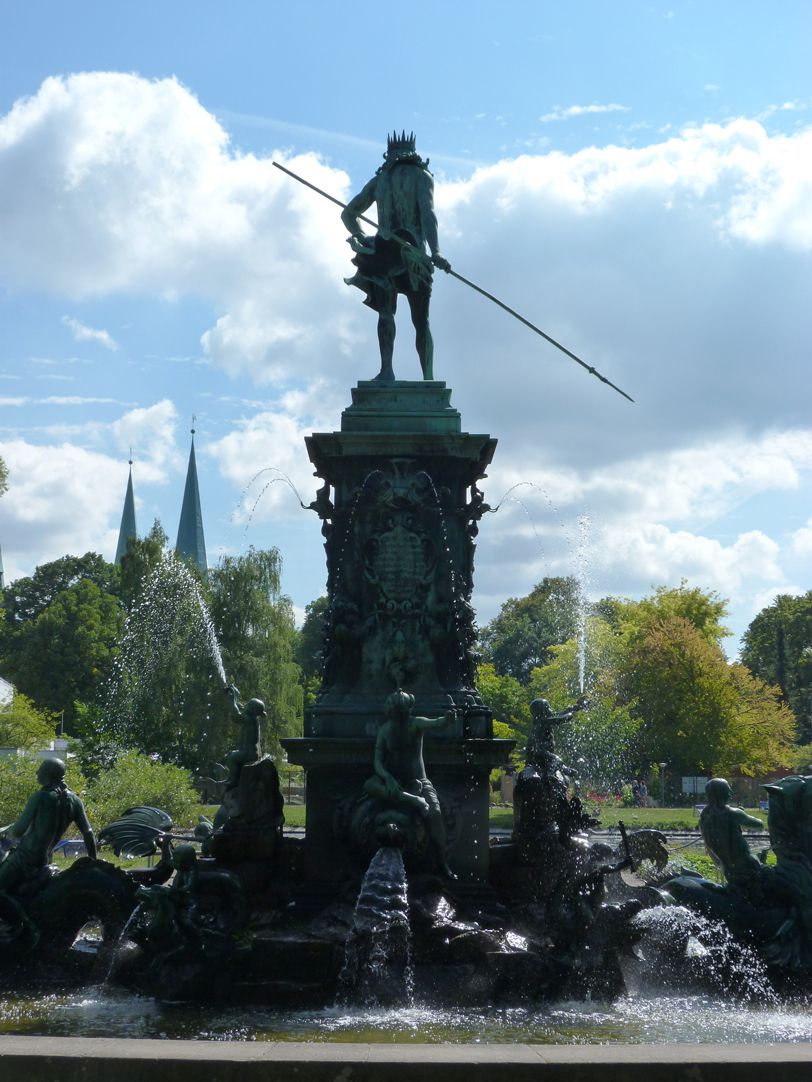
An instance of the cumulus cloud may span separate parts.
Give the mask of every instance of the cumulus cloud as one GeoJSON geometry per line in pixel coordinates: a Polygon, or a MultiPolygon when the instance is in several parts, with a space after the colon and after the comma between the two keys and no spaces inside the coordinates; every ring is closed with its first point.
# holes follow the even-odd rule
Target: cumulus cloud
{"type": "MultiPolygon", "coordinates": [[[[808,384],[810,253],[812,246],[812,128],[772,135],[758,120],[737,119],[725,124],[695,125],[639,148],[608,146],[508,158],[458,179],[436,176],[436,196],[443,249],[457,270],[503,298],[634,396],[633,407],[460,283],[438,274],[432,304],[436,372],[451,384],[466,428],[501,438],[486,490],[492,503],[512,484],[529,479],[547,493],[525,486],[501,510],[482,525],[478,566],[480,597],[493,599],[526,591],[539,574],[570,570],[574,518],[587,506],[594,517],[595,549],[625,589],[690,572],[735,591],[781,588],[786,552],[768,530],[744,528],[723,539],[713,536],[713,519],[759,491],[795,492],[811,471],[808,401],[798,390],[808,384]]],[[[314,487],[301,439],[309,429],[336,427],[350,384],[376,370],[375,318],[343,284],[350,256],[335,208],[273,170],[270,157],[236,152],[219,122],[177,81],[98,72],[48,80],[0,120],[0,274],[7,285],[76,298],[122,292],[208,299],[214,316],[199,332],[210,363],[270,383],[271,404],[247,408],[230,433],[205,450],[234,490],[242,490],[263,465],[288,473],[308,503],[314,487]]],[[[282,160],[339,199],[360,187],[366,176],[350,179],[312,153],[282,160]]],[[[395,368],[404,379],[418,374],[409,320],[400,313],[395,368]]],[[[284,516],[295,503],[283,482],[271,486],[256,513],[284,516]]],[[[618,103],[558,107],[546,120],[627,110],[618,103]]],[[[114,437],[120,450],[148,439],[133,410],[114,437]]],[[[173,468],[174,435],[161,445],[156,420],[156,476],[173,468]]],[[[805,526],[793,542],[796,555],[808,544],[805,526]]],[[[251,512],[257,478],[240,514],[251,512]]],[[[159,421],[171,428],[170,403],[159,421]]]]}
{"type": "MultiPolygon", "coordinates": [[[[204,347],[222,364],[234,371],[247,368],[260,378],[278,378],[283,367],[319,345],[326,350],[340,321],[346,246],[333,209],[272,169],[271,160],[229,150],[227,133],[191,93],[173,79],[150,81],[129,74],[97,72],[47,79],[33,97],[18,101],[0,123],[0,266],[6,282],[37,287],[74,297],[116,292],[147,292],[171,297],[190,294],[208,298],[223,314],[204,339],[204,347]]],[[[347,176],[322,164],[313,154],[291,159],[292,167],[338,195],[346,194],[347,176]]]]}
{"type": "MultiPolygon", "coordinates": [[[[236,152],[218,121],[178,81],[98,72],[47,79],[33,97],[18,101],[0,123],[0,272],[6,281],[76,297],[125,291],[207,297],[218,314],[212,326],[202,330],[202,347],[215,363],[262,380],[296,382],[307,372],[348,382],[358,370],[358,353],[375,359],[371,320],[343,284],[349,254],[334,208],[273,169],[270,158],[236,152]]],[[[672,364],[687,372],[686,389],[693,395],[692,376],[700,369],[711,398],[727,380],[736,350],[750,337],[748,352],[785,345],[781,333],[766,340],[764,313],[779,327],[783,309],[797,303],[798,271],[791,258],[812,247],[812,206],[807,165],[812,147],[812,131],[771,137],[758,122],[739,119],[726,125],[702,125],[644,148],[594,147],[569,156],[556,152],[503,161],[456,183],[436,182],[444,246],[455,265],[482,279],[567,340],[627,379],[633,393],[649,395],[648,370],[672,364]],[[762,267],[752,268],[754,248],[784,250],[765,289],[762,267]],[[725,329],[723,364],[715,356],[725,329]],[[708,372],[712,356],[721,378],[708,372]],[[762,332],[749,335],[757,316],[762,332]]],[[[450,373],[454,354],[481,358],[509,351],[523,371],[540,364],[553,368],[549,384],[558,392],[560,361],[515,328],[449,283],[437,284],[438,325],[448,332],[437,361],[450,373]],[[468,339],[458,333],[463,325],[477,329],[468,339]],[[474,302],[482,319],[467,318],[474,302]]],[[[349,178],[310,153],[289,160],[293,169],[340,198],[351,193],[349,178]]],[[[562,106],[561,115],[626,109],[618,103],[562,106]]]]}
{"type": "Polygon", "coordinates": [[[9,469],[11,484],[3,499],[3,546],[8,579],[30,573],[34,564],[57,558],[69,552],[100,551],[111,560],[115,551],[127,474],[126,455],[131,446],[136,457],[139,490],[151,484],[165,484],[172,474],[180,474],[185,460],[176,445],[177,414],[174,405],[166,399],[147,408],[131,410],[109,424],[94,422],[77,428],[59,443],[39,444],[23,438],[0,440],[0,454],[9,469]]]}
{"type": "Polygon", "coordinates": [[[314,481],[313,470],[304,450],[304,438],[314,430],[330,430],[336,427],[335,420],[345,403],[324,384],[319,384],[306,391],[292,391],[282,396],[276,409],[259,411],[250,418],[239,421],[228,435],[208,445],[205,454],[215,461],[222,476],[228,479],[241,495],[233,517],[236,522],[297,517],[300,513],[299,501],[309,504],[320,481],[314,481]]]}
{"type": "Polygon", "coordinates": [[[812,517],[807,522],[805,526],[793,533],[791,541],[792,547],[795,553],[801,556],[812,556],[812,517]]]}
{"type": "Polygon", "coordinates": [[[3,499],[3,544],[9,580],[32,571],[26,559],[33,548],[37,552],[37,563],[58,558],[66,553],[82,553],[89,550],[101,551],[111,558],[115,550],[117,532],[112,524],[120,515],[126,478],[126,466],[109,456],[69,443],[53,446],[40,446],[21,438],[0,443],[0,451],[9,468],[12,484],[3,499]]]}
{"type": "Polygon", "coordinates": [[[119,346],[113,337],[105,329],[95,329],[88,326],[73,317],[63,316],[63,322],[69,329],[75,340],[96,342],[108,349],[114,351],[118,350],[119,346]]]}
{"type": "MultiPolygon", "coordinates": [[[[562,470],[526,463],[522,482],[514,465],[498,466],[498,453],[487,484],[488,501],[500,510],[483,521],[479,538],[478,578],[480,610],[490,616],[506,594],[522,595],[544,574],[571,574],[578,565],[578,551],[585,548],[593,586],[598,593],[638,594],[659,583],[677,583],[684,577],[701,586],[719,591],[752,616],[759,609],[755,600],[766,592],[789,592],[789,555],[778,539],[762,529],[741,529],[725,540],[713,536],[713,523],[759,495],[775,491],[798,492],[812,472],[812,432],[801,430],[751,439],[737,437],[679,450],[669,450],[604,467],[562,470]],[[578,526],[587,511],[586,537],[578,526]],[[504,500],[499,498],[513,486],[518,485],[504,500]]],[[[795,552],[800,553],[807,535],[801,529],[794,537],[795,552]]]]}

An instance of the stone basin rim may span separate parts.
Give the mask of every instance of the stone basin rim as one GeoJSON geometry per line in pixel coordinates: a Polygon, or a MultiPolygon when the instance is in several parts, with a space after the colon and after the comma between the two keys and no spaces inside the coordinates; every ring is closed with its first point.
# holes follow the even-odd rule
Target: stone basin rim
{"type": "Polygon", "coordinates": [[[783,1080],[808,1079],[812,1060],[812,1042],[772,1044],[610,1044],[604,1045],[456,1044],[450,1043],[426,1045],[317,1042],[261,1042],[61,1037],[4,1036],[0,1038],[0,1062],[4,1082],[58,1078],[60,1082],[108,1080],[111,1076],[126,1082],[132,1079],[193,1078],[198,1080],[267,1077],[271,1067],[274,1081],[341,1078],[347,1082],[371,1082],[375,1079],[441,1079],[493,1078],[494,1067],[503,1066],[513,1080],[553,1077],[574,1082],[631,1082],[656,1067],[658,1082],[746,1082],[763,1078],[765,1067],[781,1068],[783,1080]]]}

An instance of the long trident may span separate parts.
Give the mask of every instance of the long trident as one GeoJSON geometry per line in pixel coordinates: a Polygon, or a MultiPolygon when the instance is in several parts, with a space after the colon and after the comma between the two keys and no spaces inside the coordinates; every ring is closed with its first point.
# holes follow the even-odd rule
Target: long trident
{"type": "MultiPolygon", "coordinates": [[[[559,342],[501,300],[475,283],[450,268],[447,273],[486,298],[504,310],[577,363],[589,373],[633,403],[633,398],[603,375],[593,366],[589,365],[559,342]]],[[[274,160],[272,165],[289,176],[345,210],[348,209],[346,204],[274,160]]],[[[355,216],[377,230],[379,226],[373,219],[361,214],[355,216]]],[[[392,238],[406,248],[416,247],[406,240],[393,234],[392,238]]]]}

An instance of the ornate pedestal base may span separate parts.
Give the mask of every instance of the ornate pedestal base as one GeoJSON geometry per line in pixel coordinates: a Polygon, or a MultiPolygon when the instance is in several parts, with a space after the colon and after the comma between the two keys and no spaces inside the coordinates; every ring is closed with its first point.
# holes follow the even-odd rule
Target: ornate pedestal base
{"type": "Polygon", "coordinates": [[[497,442],[489,436],[462,433],[459,413],[450,406],[450,392],[443,382],[366,381],[353,388],[353,404],[343,412],[340,432],[312,434],[307,440],[308,453],[324,484],[313,507],[323,520],[328,569],[329,610],[326,618],[322,686],[316,703],[306,714],[304,738],[284,741],[289,759],[307,770],[306,870],[309,880],[335,884],[366,859],[354,850],[343,828],[349,806],[373,770],[374,737],[383,721],[385,698],[398,686],[415,696],[415,715],[436,716],[456,708],[455,724],[426,740],[426,771],[437,789],[449,838],[448,861],[457,875],[481,881],[488,875],[488,772],[506,759],[512,743],[493,739],[491,714],[474,689],[476,632],[470,603],[477,522],[487,509],[477,486],[491,459],[497,442]]]}

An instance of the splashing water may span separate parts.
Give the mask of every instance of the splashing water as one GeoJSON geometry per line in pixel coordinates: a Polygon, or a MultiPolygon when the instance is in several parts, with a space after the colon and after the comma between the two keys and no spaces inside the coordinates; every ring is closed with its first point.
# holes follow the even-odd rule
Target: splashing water
{"type": "Polygon", "coordinates": [[[120,728],[126,729],[141,709],[149,705],[151,693],[157,681],[174,662],[179,653],[210,661],[218,678],[225,688],[227,681],[219,644],[213,622],[198,581],[185,563],[172,552],[164,552],[155,568],[142,585],[141,595],[127,618],[119,654],[108,685],[107,710],[120,728]]]}
{"type": "Polygon", "coordinates": [[[353,925],[346,943],[344,961],[339,978],[341,1002],[370,1006],[411,1002],[413,989],[411,958],[411,936],[406,874],[400,849],[392,846],[382,846],[371,860],[360,889],[353,917],[353,925]]]}
{"type": "Polygon", "coordinates": [[[778,1004],[778,998],[770,982],[765,964],[751,948],[735,939],[723,922],[707,918],[682,906],[659,906],[641,911],[632,921],[633,927],[642,933],[640,947],[642,955],[649,963],[652,978],[659,988],[670,985],[698,985],[737,1002],[752,1002],[772,1006],[778,1004]]]}

